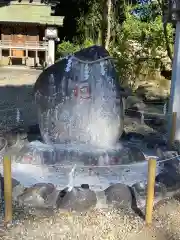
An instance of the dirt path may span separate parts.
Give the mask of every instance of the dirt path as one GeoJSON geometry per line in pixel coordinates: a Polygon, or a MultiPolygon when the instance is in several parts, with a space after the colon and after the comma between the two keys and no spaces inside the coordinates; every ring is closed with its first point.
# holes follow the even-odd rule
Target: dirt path
{"type": "Polygon", "coordinates": [[[41,72],[41,70],[32,69],[23,67],[1,67],[0,70],[0,86],[16,86],[29,85],[33,85],[35,82],[38,76],[41,72]]]}
{"type": "Polygon", "coordinates": [[[155,229],[151,228],[144,227],[141,232],[137,234],[133,234],[126,239],[129,240],[168,240],[167,236],[164,234],[162,233],[164,232],[157,230],[159,229],[153,228],[155,229]]]}
{"type": "Polygon", "coordinates": [[[136,235],[132,234],[132,236],[127,240],[145,240],[143,239],[150,240],[154,240],[152,239],[161,240],[176,240],[180,239],[180,227],[179,229],[180,223],[180,202],[174,199],[170,199],[172,200],[164,201],[164,203],[160,203],[155,207],[154,216],[153,226],[151,228],[145,227],[136,235]]]}

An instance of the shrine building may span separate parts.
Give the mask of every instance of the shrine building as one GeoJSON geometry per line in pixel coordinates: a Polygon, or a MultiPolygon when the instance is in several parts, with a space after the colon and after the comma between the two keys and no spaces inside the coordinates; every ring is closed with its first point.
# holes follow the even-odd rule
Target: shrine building
{"type": "Polygon", "coordinates": [[[63,24],[63,16],[52,16],[52,10],[51,5],[46,3],[42,0],[22,0],[16,1],[0,0],[0,65],[24,65],[33,67],[40,66],[49,65],[54,63],[55,49],[55,43],[58,39],[58,30],[63,24]]]}

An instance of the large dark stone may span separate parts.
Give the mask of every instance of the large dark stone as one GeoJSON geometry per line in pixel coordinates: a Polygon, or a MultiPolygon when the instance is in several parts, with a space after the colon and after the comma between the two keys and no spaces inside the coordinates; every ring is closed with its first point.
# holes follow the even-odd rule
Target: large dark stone
{"type": "MultiPolygon", "coordinates": [[[[79,51],[72,55],[58,61],[43,71],[38,78],[35,84],[34,89],[37,104],[38,104],[39,121],[40,129],[43,140],[47,143],[65,143],[78,142],[85,143],[89,142],[92,143],[92,135],[96,134],[97,137],[105,133],[98,128],[92,134],[90,130],[94,131],[91,126],[97,123],[97,119],[93,117],[94,111],[101,112],[101,116],[108,116],[108,122],[112,123],[107,127],[112,128],[111,135],[111,144],[115,144],[121,135],[123,130],[124,114],[122,98],[120,95],[119,79],[113,62],[108,52],[101,46],[93,46],[79,51]],[[89,125],[90,131],[86,131],[89,125]]],[[[98,139],[102,143],[102,139],[98,139]]]]}
{"type": "Polygon", "coordinates": [[[118,183],[113,185],[112,185],[106,189],[105,190],[104,192],[106,197],[107,204],[114,206],[112,207],[123,208],[130,208],[132,204],[132,195],[130,190],[129,187],[124,184],[118,183]]]}
{"type": "Polygon", "coordinates": [[[69,193],[68,188],[66,188],[60,192],[56,203],[57,204],[57,208],[64,209],[71,211],[83,212],[91,208],[91,207],[95,207],[95,206],[97,202],[97,198],[95,192],[86,187],[74,187],[69,193]]]}

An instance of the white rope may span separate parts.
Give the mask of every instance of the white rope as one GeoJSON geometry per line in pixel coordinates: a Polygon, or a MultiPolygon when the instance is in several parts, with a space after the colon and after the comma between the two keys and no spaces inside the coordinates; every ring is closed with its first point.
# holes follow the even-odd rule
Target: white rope
{"type": "Polygon", "coordinates": [[[19,123],[20,121],[20,112],[18,108],[16,110],[16,122],[19,123]]]}
{"type": "Polygon", "coordinates": [[[166,115],[167,113],[167,102],[166,102],[163,107],[163,114],[166,115]]]}
{"type": "Polygon", "coordinates": [[[75,176],[76,164],[75,164],[69,174],[69,180],[67,188],[68,188],[68,192],[71,192],[74,187],[74,180],[75,176]]]}
{"type": "Polygon", "coordinates": [[[73,55],[71,59],[73,60],[74,59],[77,61],[81,62],[79,63],[83,63],[87,64],[85,63],[89,64],[93,64],[98,62],[102,62],[102,60],[116,60],[114,58],[109,56],[98,59],[93,61],[89,61],[87,60],[85,61],[78,58],[73,55]]]}
{"type": "Polygon", "coordinates": [[[141,124],[144,124],[144,119],[145,121],[144,116],[144,111],[139,112],[141,113],[141,124]]]}
{"type": "MultiPolygon", "coordinates": [[[[162,160],[159,160],[156,162],[160,163],[168,161],[170,161],[176,158],[180,158],[180,155],[176,155],[176,156],[162,160]]],[[[178,159],[179,160],[180,162],[180,159],[178,159]]]]}

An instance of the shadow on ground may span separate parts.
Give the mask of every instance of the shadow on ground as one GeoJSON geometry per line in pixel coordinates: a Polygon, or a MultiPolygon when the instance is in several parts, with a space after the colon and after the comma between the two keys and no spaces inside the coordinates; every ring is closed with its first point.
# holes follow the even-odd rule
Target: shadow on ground
{"type": "Polygon", "coordinates": [[[33,125],[37,123],[37,112],[33,94],[33,83],[32,85],[10,86],[0,86],[0,130],[3,131],[8,131],[14,128],[21,127],[25,129],[29,128],[28,127],[28,126],[33,125]]]}

